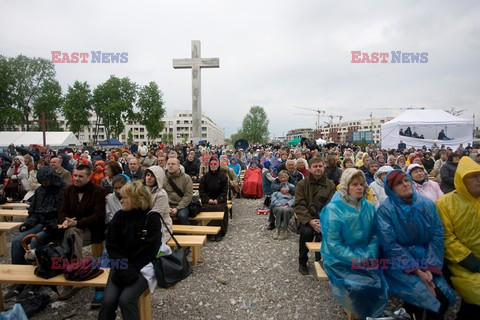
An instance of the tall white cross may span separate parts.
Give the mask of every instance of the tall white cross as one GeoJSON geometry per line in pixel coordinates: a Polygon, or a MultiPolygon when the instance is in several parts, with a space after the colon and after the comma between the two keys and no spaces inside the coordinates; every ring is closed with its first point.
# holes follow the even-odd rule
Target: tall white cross
{"type": "Polygon", "coordinates": [[[201,68],[219,68],[219,58],[201,58],[201,48],[200,41],[192,39],[191,58],[179,59],[173,59],[173,68],[178,69],[192,68],[192,139],[194,143],[198,143],[202,138],[202,131],[201,129],[202,125],[201,96],[201,68]]]}

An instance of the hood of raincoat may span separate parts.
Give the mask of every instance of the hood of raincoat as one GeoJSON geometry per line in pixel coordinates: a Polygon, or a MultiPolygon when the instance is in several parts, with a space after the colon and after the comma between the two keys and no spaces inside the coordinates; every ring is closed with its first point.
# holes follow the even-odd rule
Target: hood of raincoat
{"type": "Polygon", "coordinates": [[[478,200],[473,197],[468,191],[464,183],[464,178],[469,174],[473,173],[480,172],[480,165],[478,164],[472,159],[469,157],[465,156],[460,159],[458,164],[457,169],[455,173],[454,181],[456,192],[464,196],[470,200],[474,202],[478,200]]]}
{"type": "Polygon", "coordinates": [[[364,192],[363,196],[365,197],[367,193],[368,185],[366,182],[366,179],[364,173],[360,170],[353,168],[347,168],[343,173],[341,177],[340,184],[339,192],[345,199],[349,200],[349,201],[353,199],[352,197],[348,195],[348,186],[352,180],[353,176],[358,174],[362,176],[364,180],[364,192]]]}
{"type": "Polygon", "coordinates": [[[394,172],[399,171],[403,173],[407,176],[411,183],[412,191],[412,204],[415,204],[417,199],[417,193],[414,187],[412,177],[408,174],[407,174],[402,170],[401,170],[396,169],[391,171],[385,176],[384,181],[384,186],[385,192],[389,199],[393,201],[395,205],[401,206],[404,213],[406,213],[410,212],[411,205],[410,205],[399,197],[388,185],[389,184],[385,183],[390,175],[394,172]]]}
{"type": "Polygon", "coordinates": [[[63,180],[55,171],[52,167],[48,166],[44,167],[42,167],[37,173],[37,181],[41,184],[44,182],[49,181],[51,186],[54,186],[58,188],[62,188],[65,186],[65,182],[63,180]]]}
{"type": "Polygon", "coordinates": [[[25,161],[23,156],[17,156],[12,160],[18,159],[20,161],[21,165],[25,165],[25,161]]]}
{"type": "Polygon", "coordinates": [[[154,175],[156,179],[157,183],[157,187],[162,188],[165,176],[165,171],[159,166],[152,166],[147,169],[148,170],[150,170],[154,175]]]}
{"type": "Polygon", "coordinates": [[[391,166],[383,166],[378,169],[378,171],[374,174],[374,178],[380,186],[383,186],[383,180],[382,180],[379,178],[380,174],[387,172],[385,173],[387,173],[394,170],[391,166]]]}

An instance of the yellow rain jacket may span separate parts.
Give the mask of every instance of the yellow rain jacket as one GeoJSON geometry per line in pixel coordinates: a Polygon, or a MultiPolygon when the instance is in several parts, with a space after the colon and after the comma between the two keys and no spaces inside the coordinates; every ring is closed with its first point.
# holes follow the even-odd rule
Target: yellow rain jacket
{"type": "Polygon", "coordinates": [[[480,172],[480,166],[469,157],[463,156],[459,163],[454,178],[454,182],[456,190],[443,196],[437,201],[436,205],[444,226],[444,248],[447,264],[452,273],[451,279],[454,287],[461,295],[466,302],[472,304],[480,305],[480,273],[473,273],[457,264],[463,260],[472,252],[477,259],[480,259],[480,199],[473,197],[467,190],[463,180],[468,173],[480,172]]]}

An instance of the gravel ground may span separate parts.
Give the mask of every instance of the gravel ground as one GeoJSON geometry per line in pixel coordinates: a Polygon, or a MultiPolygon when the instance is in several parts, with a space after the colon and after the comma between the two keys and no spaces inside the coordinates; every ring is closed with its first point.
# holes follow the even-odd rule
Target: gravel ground
{"type": "MultiPolygon", "coordinates": [[[[332,297],[328,282],[317,282],[312,275],[303,276],[298,273],[298,235],[290,233],[288,239],[281,241],[272,239],[271,232],[266,230],[267,216],[256,214],[256,209],[262,204],[262,200],[234,199],[234,218],[230,222],[228,233],[222,242],[207,242],[201,252],[201,262],[194,267],[193,274],[170,290],[157,289],[152,296],[152,307],[153,319],[290,319],[346,319],[341,307],[332,297]]],[[[68,319],[97,319],[98,310],[90,310],[90,302],[93,296],[93,288],[84,288],[75,296],[66,302],[56,301],[56,295],[49,289],[43,289],[52,296],[52,303],[44,310],[31,318],[37,320],[68,319]]],[[[0,263],[10,263],[9,255],[0,258],[0,263]]],[[[399,302],[391,299],[390,308],[398,306],[399,302]]],[[[310,271],[313,271],[313,256],[309,262],[310,271]]],[[[454,319],[453,312],[450,312],[446,319],[454,319]]],[[[11,304],[6,304],[6,308],[10,308],[11,304]]]]}

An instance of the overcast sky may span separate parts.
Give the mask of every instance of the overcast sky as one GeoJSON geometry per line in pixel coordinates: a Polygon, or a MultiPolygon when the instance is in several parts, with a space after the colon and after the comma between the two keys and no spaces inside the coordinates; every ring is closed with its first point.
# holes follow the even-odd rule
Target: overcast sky
{"type": "Polygon", "coordinates": [[[174,110],[191,108],[191,70],[172,68],[172,58],[190,58],[191,40],[201,40],[202,57],[220,59],[220,69],[202,69],[202,108],[229,136],[241,127],[242,119],[253,105],[263,106],[270,120],[270,132],[278,137],[292,128],[315,127],[316,116],[294,115],[311,113],[292,106],[326,110],[327,114],[342,115],[348,120],[368,118],[371,111],[374,117],[400,114],[409,105],[443,109],[453,107],[467,110],[462,116],[470,119],[475,111],[480,117],[480,4],[479,0],[461,1],[291,1],[208,1],[202,0],[180,1],[1,1],[0,6],[0,54],[8,56],[24,55],[52,59],[51,52],[57,50],[68,53],[94,51],[128,53],[128,64],[56,64],[57,77],[64,90],[76,80],[86,81],[93,87],[107,80],[111,74],[130,79],[140,85],[155,81],[163,92],[166,109],[170,116],[174,110]],[[351,50],[370,53],[397,51],[419,53],[428,52],[428,63],[393,63],[377,64],[352,64],[351,50]]]}

